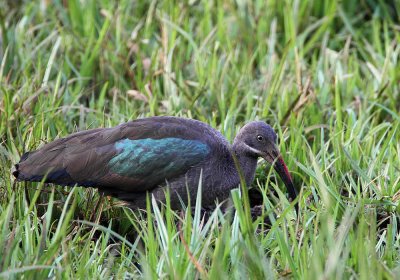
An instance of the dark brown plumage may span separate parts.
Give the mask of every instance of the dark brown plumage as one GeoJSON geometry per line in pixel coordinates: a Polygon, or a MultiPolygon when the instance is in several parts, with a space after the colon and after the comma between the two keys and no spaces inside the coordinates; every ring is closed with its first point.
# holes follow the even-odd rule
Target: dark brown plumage
{"type": "Polygon", "coordinates": [[[262,157],[273,164],[288,188],[290,197],[294,199],[296,195],[290,176],[275,144],[276,136],[272,128],[263,122],[252,122],[243,127],[231,146],[220,133],[206,124],[195,120],[172,117],[151,117],[128,122],[113,128],[95,129],[75,133],[47,144],[35,151],[24,154],[13,172],[18,181],[41,181],[44,177],[46,182],[64,185],[77,185],[97,188],[106,193],[127,201],[135,208],[145,208],[146,192],[150,192],[158,200],[164,201],[165,186],[169,186],[172,207],[177,209],[181,207],[181,201],[187,203],[188,195],[192,201],[195,200],[201,173],[203,207],[213,206],[216,200],[222,201],[229,197],[230,190],[238,186],[240,180],[233,157],[236,157],[248,186],[253,181],[258,157],[262,157]]]}

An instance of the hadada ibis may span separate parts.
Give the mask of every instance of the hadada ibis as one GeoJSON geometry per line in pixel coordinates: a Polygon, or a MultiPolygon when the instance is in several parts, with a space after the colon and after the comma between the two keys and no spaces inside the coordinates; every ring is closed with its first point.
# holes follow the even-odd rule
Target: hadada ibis
{"type": "Polygon", "coordinates": [[[240,172],[249,187],[254,178],[259,156],[273,165],[285,184],[293,201],[297,195],[291,177],[276,145],[277,136],[273,129],[263,121],[253,121],[241,128],[232,145],[216,130],[204,123],[196,120],[174,117],[150,117],[127,122],[112,128],[100,128],[78,132],[46,144],[37,150],[23,154],[13,173],[18,181],[43,181],[68,186],[76,185],[97,188],[103,192],[128,202],[132,208],[145,208],[147,191],[160,201],[165,201],[165,189],[168,185],[170,191],[171,207],[177,209],[182,207],[182,201],[187,204],[187,198],[195,201],[200,178],[202,189],[202,207],[215,207],[215,201],[225,201],[229,196],[231,190],[240,184],[240,172]],[[238,172],[237,165],[242,171],[238,172]]]}

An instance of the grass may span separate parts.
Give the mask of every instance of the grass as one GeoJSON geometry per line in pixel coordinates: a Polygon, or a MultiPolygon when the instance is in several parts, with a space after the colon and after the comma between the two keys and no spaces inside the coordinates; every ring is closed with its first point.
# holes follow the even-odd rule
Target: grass
{"type": "Polygon", "coordinates": [[[117,278],[228,279],[232,278],[357,279],[398,279],[400,275],[399,199],[400,195],[400,83],[400,5],[398,1],[319,1],[315,0],[227,1],[64,1],[21,1],[0,1],[0,253],[0,278],[117,278]],[[272,124],[279,135],[280,147],[300,193],[300,211],[297,217],[285,197],[281,181],[262,164],[257,171],[257,178],[252,187],[262,189],[264,218],[250,220],[246,192],[232,191],[235,213],[224,213],[218,208],[204,221],[199,206],[180,212],[172,212],[167,206],[160,209],[150,198],[147,213],[133,212],[118,201],[99,196],[93,189],[59,187],[53,185],[14,183],[10,170],[22,153],[54,139],[86,128],[109,127],[132,119],[154,115],[173,115],[199,119],[218,129],[231,141],[242,124],[258,118],[272,124]],[[267,216],[272,221],[270,228],[262,222],[267,216]]]}

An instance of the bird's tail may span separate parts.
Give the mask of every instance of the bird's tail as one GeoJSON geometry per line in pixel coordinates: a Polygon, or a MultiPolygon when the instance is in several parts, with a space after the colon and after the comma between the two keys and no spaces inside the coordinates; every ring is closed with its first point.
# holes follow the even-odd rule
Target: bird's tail
{"type": "Polygon", "coordinates": [[[92,182],[78,182],[72,179],[68,172],[62,165],[62,161],[55,155],[48,157],[49,154],[43,153],[41,149],[36,151],[33,151],[23,154],[19,162],[15,164],[11,171],[13,175],[17,181],[22,181],[39,182],[43,181],[47,183],[56,183],[60,185],[67,186],[72,186],[76,184],[79,184],[83,186],[92,186],[92,182]]]}
{"type": "Polygon", "coordinates": [[[19,163],[15,164],[12,169],[11,171],[14,177],[19,181],[31,181],[29,178],[32,176],[26,176],[26,174],[22,173],[20,169],[20,163],[24,162],[29,156],[32,152],[25,152],[21,157],[19,163]]]}

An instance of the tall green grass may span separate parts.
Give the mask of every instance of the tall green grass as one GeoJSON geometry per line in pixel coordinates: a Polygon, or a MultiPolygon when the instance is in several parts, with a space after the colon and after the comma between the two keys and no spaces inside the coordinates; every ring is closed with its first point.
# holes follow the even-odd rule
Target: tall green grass
{"type": "Polygon", "coordinates": [[[400,277],[399,199],[400,195],[400,67],[400,5],[398,1],[295,1],[119,1],[72,0],[68,1],[0,1],[0,278],[116,278],[229,279],[233,278],[358,279],[396,279],[400,277]],[[199,204],[180,212],[173,212],[167,207],[159,207],[150,197],[147,212],[132,212],[119,201],[99,196],[95,190],[13,182],[10,170],[22,153],[54,139],[86,128],[107,127],[140,117],[155,115],[173,115],[199,119],[218,129],[231,141],[241,125],[250,120],[259,119],[269,122],[279,134],[281,150],[300,192],[298,216],[286,199],[281,181],[263,163],[257,171],[257,179],[251,187],[261,189],[263,196],[262,216],[252,221],[246,193],[239,189],[232,192],[233,211],[226,213],[218,207],[205,220],[199,204]],[[272,225],[263,224],[267,217],[272,225]]]}

